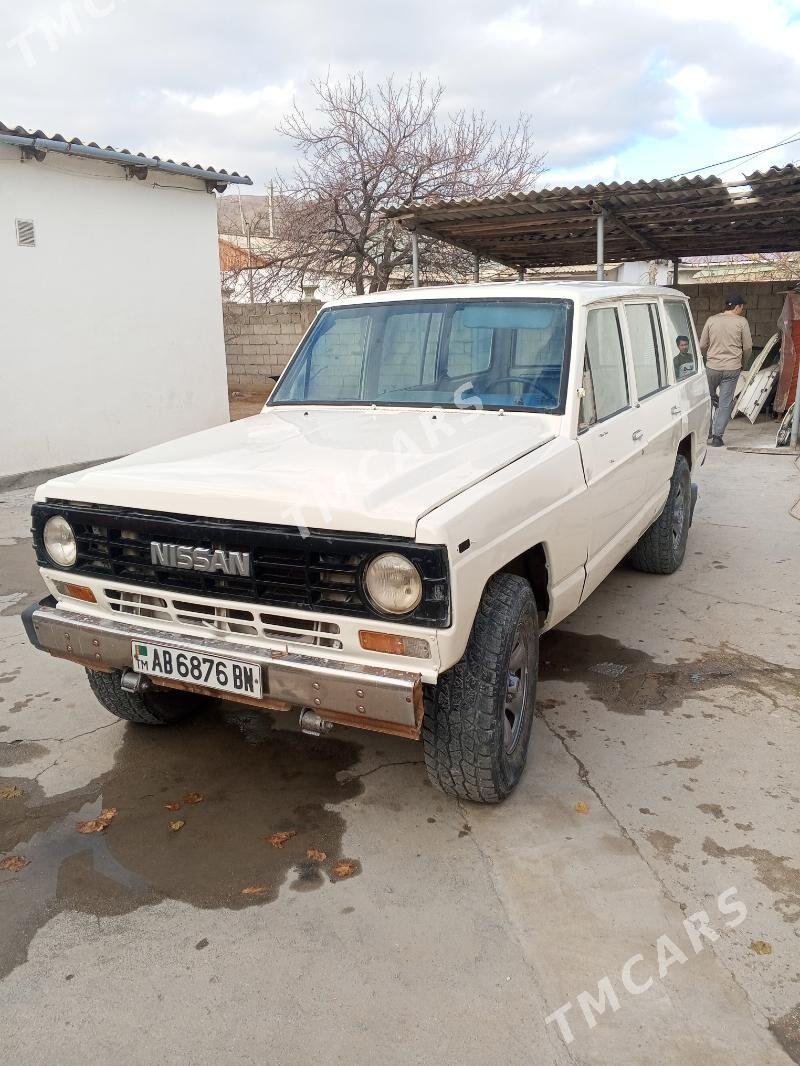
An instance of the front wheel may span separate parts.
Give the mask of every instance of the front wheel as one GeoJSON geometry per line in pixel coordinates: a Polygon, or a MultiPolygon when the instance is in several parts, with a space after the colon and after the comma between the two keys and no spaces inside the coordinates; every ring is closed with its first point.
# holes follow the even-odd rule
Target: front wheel
{"type": "Polygon", "coordinates": [[[172,725],[211,702],[213,698],[182,691],[155,686],[150,690],[139,693],[126,692],[121,685],[122,672],[117,671],[108,673],[86,669],[91,689],[98,700],[106,709],[119,718],[136,724],[153,725],[172,725]]]}
{"type": "Polygon", "coordinates": [[[683,455],[677,455],[666,503],[660,515],[639,540],[628,556],[629,561],[634,568],[644,572],[660,574],[672,574],[680,567],[684,559],[692,513],[692,487],[689,466],[683,455]]]}
{"type": "Polygon", "coordinates": [[[538,667],[538,610],[529,582],[514,574],[497,574],[489,581],[483,594],[466,650],[460,661],[440,676],[436,690],[424,713],[423,736],[426,767],[431,782],[446,793],[477,802],[495,804],[505,799],[518,783],[524,770],[534,715],[538,667]]]}

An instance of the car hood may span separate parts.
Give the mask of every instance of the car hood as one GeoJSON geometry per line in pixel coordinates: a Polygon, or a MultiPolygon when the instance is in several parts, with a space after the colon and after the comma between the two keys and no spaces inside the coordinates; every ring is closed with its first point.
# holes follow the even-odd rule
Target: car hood
{"type": "Polygon", "coordinates": [[[39,488],[36,499],[63,499],[137,509],[282,525],[413,537],[420,517],[453,496],[553,439],[559,430],[560,418],[527,412],[319,407],[269,407],[258,415],[175,440],[105,464],[56,478],[39,488]]]}

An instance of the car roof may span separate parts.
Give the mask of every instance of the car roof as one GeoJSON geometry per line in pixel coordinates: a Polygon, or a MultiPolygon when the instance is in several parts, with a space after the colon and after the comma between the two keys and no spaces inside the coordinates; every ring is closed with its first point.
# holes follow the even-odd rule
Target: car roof
{"type": "Polygon", "coordinates": [[[661,286],[620,284],[615,282],[583,281],[526,281],[522,282],[497,282],[454,285],[426,286],[386,291],[367,295],[347,297],[325,303],[324,307],[348,306],[377,303],[443,299],[457,300],[486,298],[495,299],[499,297],[508,298],[567,299],[583,306],[614,299],[648,296],[664,296],[686,300],[686,296],[677,289],[661,286]]]}

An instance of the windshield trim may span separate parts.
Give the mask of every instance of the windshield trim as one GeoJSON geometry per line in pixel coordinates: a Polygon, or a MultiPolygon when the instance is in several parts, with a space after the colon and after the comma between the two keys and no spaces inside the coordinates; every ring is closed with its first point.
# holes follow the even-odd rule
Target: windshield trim
{"type": "MultiPolygon", "coordinates": [[[[277,399],[276,394],[282,382],[316,336],[319,324],[325,314],[340,309],[377,306],[376,302],[329,304],[320,309],[310,327],[282,372],[264,407],[284,408],[323,407],[384,408],[426,410],[480,410],[560,416],[565,414],[571,366],[575,300],[564,297],[532,297],[515,295],[511,297],[477,295],[473,297],[443,298],[422,297],[420,302],[461,304],[475,302],[498,304],[521,300],[530,303],[557,303],[565,307],[564,359],[557,406],[547,408],[509,404],[492,404],[481,402],[479,409],[467,401],[458,404],[445,402],[390,402],[378,400],[305,400],[277,399]]],[[[406,300],[379,301],[381,307],[406,305],[412,301],[406,300]]]]}

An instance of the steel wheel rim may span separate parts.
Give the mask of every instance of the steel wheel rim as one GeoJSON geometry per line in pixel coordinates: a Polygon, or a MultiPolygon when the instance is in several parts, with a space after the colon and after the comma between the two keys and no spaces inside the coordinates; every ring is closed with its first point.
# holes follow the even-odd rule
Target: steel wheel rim
{"type": "Polygon", "coordinates": [[[529,687],[530,638],[527,628],[522,620],[518,624],[515,632],[508,666],[506,692],[503,710],[503,734],[504,748],[507,755],[511,755],[519,742],[522,733],[529,687]]]}
{"type": "Polygon", "coordinates": [[[678,485],[674,500],[673,509],[672,529],[673,547],[678,548],[682,537],[685,521],[685,497],[682,485],[678,485]]]}

